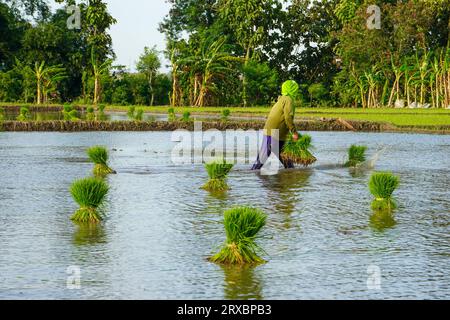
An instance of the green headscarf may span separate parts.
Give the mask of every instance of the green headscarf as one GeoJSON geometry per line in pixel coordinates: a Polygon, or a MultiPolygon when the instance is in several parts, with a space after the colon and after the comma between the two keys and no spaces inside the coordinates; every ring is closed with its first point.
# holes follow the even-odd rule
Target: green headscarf
{"type": "Polygon", "coordinates": [[[292,98],[294,100],[296,99],[299,89],[299,87],[295,80],[289,80],[285,82],[284,82],[282,86],[282,95],[284,96],[288,96],[292,98]]]}

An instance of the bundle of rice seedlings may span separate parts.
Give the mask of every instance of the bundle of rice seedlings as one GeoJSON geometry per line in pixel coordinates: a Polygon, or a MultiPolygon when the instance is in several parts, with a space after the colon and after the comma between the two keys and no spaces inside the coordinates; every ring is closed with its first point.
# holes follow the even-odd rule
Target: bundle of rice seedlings
{"type": "Polygon", "coordinates": [[[77,180],[71,185],[70,191],[74,200],[78,203],[80,207],[71,218],[73,221],[83,223],[98,223],[103,219],[102,215],[99,211],[99,207],[104,203],[105,197],[109,191],[109,187],[103,180],[95,178],[87,178],[85,179],[77,180]]]}
{"type": "Polygon", "coordinates": [[[299,139],[295,142],[291,134],[289,138],[286,142],[281,153],[281,160],[287,162],[293,162],[291,163],[302,165],[306,167],[312,164],[318,160],[312,155],[312,153],[308,150],[312,148],[311,142],[312,138],[308,135],[299,135],[299,139]]]}
{"type": "Polygon", "coordinates": [[[172,107],[168,109],[168,121],[173,122],[171,121],[176,121],[176,116],[174,108],[172,108],[172,107]]]}
{"type": "Polygon", "coordinates": [[[135,106],[130,106],[127,113],[128,118],[134,120],[135,116],[136,109],[135,106]]]}
{"type": "Polygon", "coordinates": [[[211,191],[224,191],[229,189],[226,180],[228,173],[233,169],[233,164],[226,163],[226,160],[218,160],[205,164],[205,167],[207,171],[209,178],[208,182],[201,188],[211,191]]]}
{"type": "Polygon", "coordinates": [[[63,109],[63,116],[65,121],[76,121],[80,120],[79,117],[78,111],[74,109],[72,105],[68,104],[64,104],[63,109]]]}
{"type": "Polygon", "coordinates": [[[187,111],[183,113],[182,118],[181,120],[185,122],[189,122],[191,119],[190,120],[191,113],[187,111]]]}
{"type": "Polygon", "coordinates": [[[369,187],[370,191],[375,198],[375,199],[372,203],[372,209],[378,211],[395,209],[397,206],[394,199],[393,199],[392,195],[395,190],[399,185],[399,178],[388,172],[379,172],[372,175],[369,183],[369,187]]]}
{"type": "Polygon", "coordinates": [[[236,264],[240,265],[247,264],[255,264],[262,263],[265,261],[258,255],[264,251],[257,245],[255,241],[259,232],[265,224],[267,216],[258,209],[246,207],[239,207],[228,210],[224,214],[224,225],[226,233],[226,242],[218,253],[210,258],[209,260],[216,263],[227,264],[236,264]]]}
{"type": "Polygon", "coordinates": [[[98,110],[100,113],[104,113],[104,111],[106,107],[107,106],[103,104],[99,104],[98,106],[98,110]]]}
{"type": "Polygon", "coordinates": [[[92,106],[89,106],[86,111],[87,112],[86,119],[89,121],[93,121],[95,120],[95,116],[94,109],[92,106]]]}
{"type": "Polygon", "coordinates": [[[31,118],[31,114],[29,108],[25,106],[24,106],[20,108],[19,116],[18,114],[17,119],[19,121],[26,121],[30,119],[31,118]]]}
{"type": "Polygon", "coordinates": [[[366,157],[365,153],[367,149],[367,147],[365,146],[361,146],[353,145],[349,148],[348,152],[348,156],[349,160],[346,162],[345,166],[350,167],[355,167],[360,164],[366,161],[366,157]]]}
{"type": "Polygon", "coordinates": [[[229,109],[226,109],[222,110],[222,115],[221,117],[222,121],[227,121],[231,113],[229,109]]]}
{"type": "Polygon", "coordinates": [[[134,120],[137,121],[142,121],[143,119],[144,110],[142,109],[138,109],[135,115],[134,120]]]}
{"type": "Polygon", "coordinates": [[[99,146],[95,146],[88,149],[87,153],[90,159],[95,165],[93,171],[94,175],[97,176],[103,177],[109,174],[115,174],[116,172],[109,167],[108,164],[108,159],[109,157],[107,149],[103,147],[99,146]]]}
{"type": "Polygon", "coordinates": [[[4,109],[2,108],[0,108],[0,122],[4,120],[5,118],[4,113],[4,109]]]}

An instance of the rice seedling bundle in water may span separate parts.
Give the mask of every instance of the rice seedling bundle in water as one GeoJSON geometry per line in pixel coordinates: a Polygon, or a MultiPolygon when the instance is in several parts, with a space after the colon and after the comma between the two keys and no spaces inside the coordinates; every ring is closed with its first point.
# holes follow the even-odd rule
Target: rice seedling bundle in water
{"type": "Polygon", "coordinates": [[[231,113],[229,109],[225,109],[223,110],[222,111],[222,119],[223,121],[227,121],[231,113]]]}
{"type": "Polygon", "coordinates": [[[229,189],[226,180],[228,174],[231,170],[233,168],[233,164],[226,163],[224,160],[219,161],[215,161],[205,164],[206,169],[209,177],[209,180],[202,188],[206,190],[213,191],[224,191],[229,189]]]}
{"type": "Polygon", "coordinates": [[[295,164],[302,165],[306,167],[312,164],[317,161],[310,151],[312,147],[311,143],[312,139],[310,135],[299,135],[299,139],[296,141],[293,140],[293,136],[291,134],[289,138],[286,142],[281,153],[281,159],[284,161],[289,161],[295,164]]]}
{"type": "Polygon", "coordinates": [[[99,211],[99,209],[102,205],[109,190],[108,185],[103,180],[96,178],[87,178],[85,179],[77,180],[72,185],[70,189],[71,195],[80,207],[71,218],[73,221],[83,223],[98,223],[103,219],[102,215],[99,211]]]}
{"type": "Polygon", "coordinates": [[[143,119],[144,110],[142,109],[138,109],[135,115],[134,119],[137,121],[142,121],[143,119]]]}
{"type": "Polygon", "coordinates": [[[17,115],[17,120],[20,121],[26,121],[30,119],[31,117],[31,115],[28,107],[21,107],[20,110],[18,117],[17,115]]]}
{"type": "Polygon", "coordinates": [[[348,153],[349,160],[345,165],[348,167],[355,167],[360,164],[366,161],[366,157],[365,153],[367,149],[367,147],[365,146],[361,146],[353,145],[349,148],[348,153]]]}
{"type": "Polygon", "coordinates": [[[226,235],[226,242],[218,253],[210,258],[209,260],[216,263],[237,265],[262,263],[265,261],[258,255],[264,252],[255,241],[257,238],[259,232],[265,225],[267,216],[258,209],[246,207],[239,207],[228,210],[224,214],[224,224],[226,235]]]}
{"type": "Polygon", "coordinates": [[[108,166],[108,161],[109,157],[108,152],[104,147],[99,146],[95,146],[88,149],[87,153],[91,161],[95,164],[93,172],[95,176],[99,176],[101,177],[105,176],[109,174],[113,174],[117,173],[108,166]]]}
{"type": "Polygon", "coordinates": [[[87,112],[86,119],[89,121],[91,121],[95,120],[95,116],[94,109],[92,106],[89,106],[86,111],[87,112]]]}
{"type": "Polygon", "coordinates": [[[388,172],[379,172],[372,175],[369,183],[369,187],[370,191],[375,198],[375,199],[372,203],[372,209],[379,211],[395,209],[397,206],[392,196],[393,193],[400,184],[399,178],[388,172]]]}
{"type": "Polygon", "coordinates": [[[190,119],[191,113],[187,111],[183,113],[182,117],[182,121],[188,122],[192,119],[190,119]]]}

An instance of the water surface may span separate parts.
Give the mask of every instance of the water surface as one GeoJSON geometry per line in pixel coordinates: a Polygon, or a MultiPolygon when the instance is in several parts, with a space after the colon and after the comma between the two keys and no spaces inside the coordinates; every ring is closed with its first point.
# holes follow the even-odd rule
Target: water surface
{"type": "Polygon", "coordinates": [[[208,177],[201,165],[173,165],[170,157],[173,146],[169,132],[135,133],[0,133],[0,298],[7,299],[111,299],[224,299],[437,299],[450,298],[450,189],[450,141],[448,136],[375,133],[312,132],[318,163],[310,169],[286,171],[276,176],[261,176],[249,171],[247,165],[238,165],[229,176],[230,191],[220,197],[199,189],[208,177]],[[267,263],[256,268],[227,268],[205,261],[224,240],[222,213],[225,208],[246,204],[259,207],[270,215],[260,243],[267,252],[267,263]],[[77,207],[67,191],[74,180],[89,175],[92,168],[85,155],[86,148],[95,144],[106,145],[111,151],[111,165],[119,173],[108,178],[111,190],[107,200],[108,219],[96,228],[80,228],[68,220],[77,207]],[[376,164],[376,170],[389,170],[399,176],[402,183],[395,194],[400,206],[393,220],[373,216],[370,208],[371,196],[366,187],[371,171],[353,172],[335,165],[344,161],[347,149],[352,143],[368,145],[370,155],[385,146],[387,150],[376,164]],[[69,290],[66,285],[69,265],[81,269],[81,290],[69,290]],[[381,290],[368,287],[369,271],[376,267],[381,271],[381,290]]]}

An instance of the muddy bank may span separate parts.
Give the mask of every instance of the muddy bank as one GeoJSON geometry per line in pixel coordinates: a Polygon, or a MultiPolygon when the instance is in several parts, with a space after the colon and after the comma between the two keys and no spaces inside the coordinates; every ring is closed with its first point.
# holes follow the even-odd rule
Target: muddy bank
{"type": "MultiPolygon", "coordinates": [[[[147,122],[143,121],[139,122],[131,121],[79,121],[75,122],[67,121],[32,121],[28,122],[8,121],[4,121],[0,126],[2,131],[21,132],[28,132],[32,131],[43,132],[74,132],[97,131],[172,131],[178,129],[194,130],[194,122],[182,122],[178,121],[174,122],[157,121],[147,122]]],[[[390,125],[370,122],[344,121],[325,119],[327,120],[312,120],[300,121],[296,123],[299,131],[348,131],[377,132],[395,130],[396,128],[390,125]]],[[[215,129],[222,130],[239,129],[246,130],[253,129],[258,130],[264,128],[264,121],[229,121],[225,122],[219,121],[206,121],[202,123],[202,130],[215,129]]]]}

